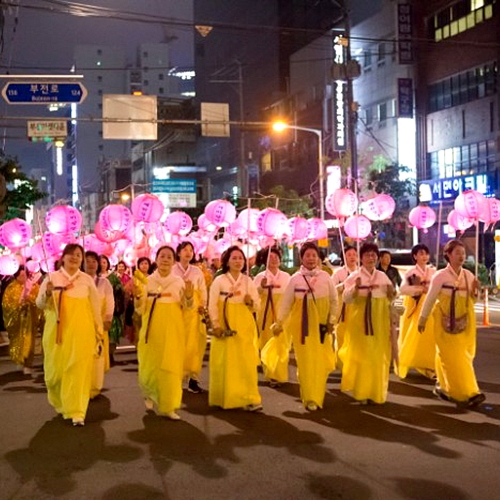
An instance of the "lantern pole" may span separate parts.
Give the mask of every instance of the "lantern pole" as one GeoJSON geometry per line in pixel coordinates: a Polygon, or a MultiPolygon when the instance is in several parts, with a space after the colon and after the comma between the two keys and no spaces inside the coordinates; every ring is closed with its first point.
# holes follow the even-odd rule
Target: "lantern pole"
{"type": "Polygon", "coordinates": [[[479,254],[479,218],[477,218],[476,221],[476,227],[475,248],[475,273],[476,279],[478,276],[479,254]]]}
{"type": "Polygon", "coordinates": [[[442,208],[442,201],[439,201],[439,206],[438,215],[437,226],[436,247],[436,269],[438,269],[439,265],[439,259],[440,237],[441,230],[442,208]]]}

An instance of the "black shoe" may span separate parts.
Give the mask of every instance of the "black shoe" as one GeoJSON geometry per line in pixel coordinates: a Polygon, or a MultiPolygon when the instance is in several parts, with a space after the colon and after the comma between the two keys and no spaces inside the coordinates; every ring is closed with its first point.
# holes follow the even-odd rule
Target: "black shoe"
{"type": "Polygon", "coordinates": [[[439,398],[445,401],[450,401],[450,397],[442,391],[440,387],[436,385],[433,390],[433,394],[439,398]]]}
{"type": "Polygon", "coordinates": [[[474,396],[473,396],[468,400],[467,405],[468,408],[472,408],[477,406],[481,404],[481,403],[485,401],[486,397],[483,393],[479,393],[474,396]]]}
{"type": "Polygon", "coordinates": [[[190,378],[188,384],[188,392],[194,393],[197,394],[203,393],[204,391],[200,386],[198,381],[195,379],[190,378]]]}

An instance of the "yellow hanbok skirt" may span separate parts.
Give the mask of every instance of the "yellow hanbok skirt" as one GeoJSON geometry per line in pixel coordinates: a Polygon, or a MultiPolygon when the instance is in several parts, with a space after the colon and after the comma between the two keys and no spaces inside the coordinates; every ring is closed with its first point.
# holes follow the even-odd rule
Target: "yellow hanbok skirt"
{"type": "Polygon", "coordinates": [[[202,322],[202,318],[198,311],[200,304],[199,292],[197,290],[194,295],[194,308],[184,311],[184,320],[186,340],[184,364],[184,371],[185,375],[198,377],[201,371],[207,344],[206,326],[202,322]]]}
{"type": "MultiPolygon", "coordinates": [[[[228,302],[226,314],[230,327],[237,332],[235,336],[222,338],[212,337],[211,342],[209,368],[210,379],[209,384],[209,406],[218,406],[224,409],[238,408],[261,403],[261,397],[258,390],[258,378],[257,367],[259,363],[257,329],[253,316],[245,304],[228,302]]],[[[223,318],[223,300],[219,300],[219,316],[223,318]]]]}
{"type": "Polygon", "coordinates": [[[418,321],[425,297],[423,294],[417,303],[413,297],[405,296],[403,303],[405,311],[400,321],[400,332],[398,340],[398,361],[395,366],[395,372],[401,378],[405,378],[410,368],[414,368],[424,374],[433,374],[435,370],[436,346],[434,330],[434,320],[432,316],[427,321],[425,330],[421,333],[418,330],[418,321]]]}
{"type": "MultiPolygon", "coordinates": [[[[60,317],[61,342],[56,344],[57,330],[57,318],[54,310],[46,309],[45,314],[46,319],[43,337],[44,365],[45,381],[48,393],[48,400],[55,410],[65,418],[84,419],[87,411],[90,396],[91,382],[96,352],[96,332],[91,304],[89,298],[74,298],[63,294],[61,307],[59,311],[60,317]]],[[[58,294],[54,294],[54,299],[58,301],[58,294]]]]}
{"type": "Polygon", "coordinates": [[[451,295],[440,293],[433,311],[435,337],[437,346],[436,365],[436,373],[441,390],[456,401],[463,402],[480,393],[473,365],[476,349],[476,325],[474,307],[474,303],[471,298],[456,296],[456,318],[467,313],[467,326],[464,332],[457,334],[452,334],[445,332],[442,326],[443,311],[449,315],[451,295]]]}
{"type": "Polygon", "coordinates": [[[320,322],[325,324],[329,316],[329,309],[330,305],[328,297],[313,299],[308,296],[308,334],[302,344],[302,310],[303,300],[295,300],[289,318],[284,324],[284,330],[291,332],[293,347],[297,363],[297,375],[300,387],[301,400],[305,406],[311,402],[322,408],[324,401],[328,376],[335,368],[336,361],[333,343],[333,334],[326,334],[323,343],[321,343],[319,328],[320,322]]]}
{"type": "Polygon", "coordinates": [[[385,298],[372,298],[372,315],[373,335],[366,335],[364,320],[366,301],[367,297],[358,297],[351,305],[347,333],[342,347],[339,354],[343,364],[341,387],[342,392],[352,392],[353,397],[358,401],[370,400],[376,403],[385,403],[387,396],[391,357],[390,324],[390,301],[385,298]]]}
{"type": "Polygon", "coordinates": [[[148,329],[148,319],[151,306],[147,307],[145,313],[142,318],[142,322],[137,349],[139,366],[139,385],[144,396],[150,399],[155,403],[160,414],[167,414],[180,408],[182,399],[182,388],[185,342],[185,337],[182,310],[179,303],[163,303],[157,302],[150,320],[148,329]],[[146,331],[148,334],[146,343],[146,331]]]}

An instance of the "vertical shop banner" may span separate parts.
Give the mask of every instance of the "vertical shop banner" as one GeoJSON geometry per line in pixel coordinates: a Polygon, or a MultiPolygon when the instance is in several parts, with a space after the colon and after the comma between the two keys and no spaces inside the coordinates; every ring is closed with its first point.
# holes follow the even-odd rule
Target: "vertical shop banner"
{"type": "Polygon", "coordinates": [[[398,43],[398,58],[399,64],[414,64],[414,54],[412,36],[412,5],[401,2],[397,6],[397,21],[398,43]]]}
{"type": "Polygon", "coordinates": [[[398,118],[413,118],[413,83],[411,78],[398,78],[398,118]]]}

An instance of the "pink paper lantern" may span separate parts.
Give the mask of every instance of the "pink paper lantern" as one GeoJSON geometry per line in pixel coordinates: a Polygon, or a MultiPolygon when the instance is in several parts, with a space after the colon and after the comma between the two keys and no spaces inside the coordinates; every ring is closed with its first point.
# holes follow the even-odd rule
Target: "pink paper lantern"
{"type": "Polygon", "coordinates": [[[72,206],[62,205],[53,207],[47,214],[45,220],[48,231],[55,234],[61,234],[74,233],[80,231],[82,223],[82,217],[79,211],[72,206]]]}
{"type": "Polygon", "coordinates": [[[260,212],[257,222],[258,231],[261,235],[279,239],[288,234],[288,221],[286,216],[279,210],[272,208],[266,208],[260,212]]]}
{"type": "Polygon", "coordinates": [[[455,209],[461,216],[469,219],[478,220],[481,213],[483,213],[487,210],[486,205],[487,202],[485,197],[480,193],[474,190],[467,190],[459,194],[455,200],[454,205],[455,209]]]}
{"type": "Polygon", "coordinates": [[[464,231],[469,228],[474,224],[474,220],[464,217],[456,210],[451,210],[447,218],[448,224],[453,227],[457,231],[464,231]]]}
{"type": "Polygon", "coordinates": [[[216,254],[221,255],[231,246],[231,241],[228,239],[222,238],[218,240],[217,240],[214,245],[214,249],[216,254]]]}
{"type": "Polygon", "coordinates": [[[52,256],[58,258],[62,253],[66,245],[67,244],[76,242],[75,238],[68,234],[64,235],[57,235],[49,232],[45,232],[42,236],[42,243],[46,256],[52,256]]]}
{"type": "Polygon", "coordinates": [[[249,232],[257,233],[258,227],[257,223],[260,213],[260,209],[248,208],[242,210],[239,214],[237,219],[241,226],[245,228],[249,232]]]}
{"type": "Polygon", "coordinates": [[[164,224],[165,228],[170,234],[175,235],[187,235],[191,231],[193,224],[192,220],[190,216],[184,212],[180,211],[176,211],[169,214],[166,219],[164,224]]]}
{"type": "Polygon", "coordinates": [[[435,223],[436,219],[436,213],[430,207],[426,206],[417,206],[412,209],[409,214],[409,220],[410,224],[418,229],[423,229],[426,234],[428,229],[435,223]]]}
{"type": "Polygon", "coordinates": [[[32,234],[31,226],[25,221],[16,217],[6,222],[0,226],[0,245],[13,249],[17,249],[28,245],[32,234]]]}
{"type": "Polygon", "coordinates": [[[40,268],[40,264],[38,261],[32,260],[30,260],[26,262],[26,269],[31,273],[35,273],[39,272],[40,268]]]}
{"type": "Polygon", "coordinates": [[[206,217],[210,222],[219,227],[226,227],[233,222],[236,218],[236,209],[229,201],[225,200],[214,200],[207,204],[205,208],[204,213],[206,217]]]}
{"type": "Polygon", "coordinates": [[[307,220],[309,230],[307,238],[311,240],[318,240],[328,238],[328,229],[325,223],[322,219],[318,218],[312,218],[307,220]]]}
{"type": "Polygon", "coordinates": [[[351,216],[356,210],[358,206],[358,200],[354,192],[349,189],[337,189],[328,195],[325,201],[325,207],[328,213],[338,218],[345,218],[351,216]]]}
{"type": "Polygon", "coordinates": [[[160,199],[155,195],[147,193],[137,196],[132,203],[131,210],[135,220],[145,222],[147,223],[158,222],[164,213],[164,206],[160,199]]]}
{"type": "Polygon", "coordinates": [[[246,236],[247,232],[246,227],[244,227],[241,223],[240,219],[238,218],[226,228],[226,232],[232,236],[236,238],[243,238],[246,236]]]}
{"type": "Polygon", "coordinates": [[[11,276],[15,274],[19,269],[20,265],[18,259],[13,255],[4,255],[0,257],[0,274],[6,276],[11,276]]]}
{"type": "Polygon", "coordinates": [[[115,231],[126,233],[132,224],[132,215],[130,211],[126,206],[117,204],[111,204],[102,209],[99,215],[99,222],[104,230],[115,231]]]}
{"type": "Polygon", "coordinates": [[[386,220],[390,218],[393,214],[396,206],[394,199],[390,196],[386,194],[380,194],[364,202],[360,206],[363,214],[371,220],[376,221],[386,220]]]}
{"type": "Polygon", "coordinates": [[[31,247],[31,256],[33,260],[38,261],[42,261],[44,258],[44,250],[41,241],[40,241],[36,243],[31,247]]]}
{"type": "Polygon", "coordinates": [[[371,222],[366,216],[362,215],[352,216],[345,221],[344,228],[345,233],[351,238],[355,240],[361,240],[366,238],[370,234],[371,230],[371,222]]]}
{"type": "Polygon", "coordinates": [[[198,217],[197,221],[199,229],[211,233],[215,232],[218,228],[218,226],[209,221],[207,217],[203,214],[202,214],[198,217]]]}
{"type": "Polygon", "coordinates": [[[56,257],[47,257],[49,258],[40,262],[40,266],[41,270],[47,273],[50,272],[54,272],[55,270],[55,266],[57,262],[59,259],[56,257]]]}
{"type": "Polygon", "coordinates": [[[120,231],[114,231],[106,229],[99,223],[101,222],[96,222],[94,229],[94,233],[97,238],[103,242],[108,243],[112,243],[118,241],[124,237],[124,233],[120,231]]]}
{"type": "Polygon", "coordinates": [[[292,241],[302,241],[307,239],[309,232],[309,228],[308,223],[306,219],[301,217],[293,217],[288,222],[289,228],[292,241]]]}
{"type": "Polygon", "coordinates": [[[485,223],[486,225],[493,224],[500,220],[500,200],[493,198],[486,198],[486,202],[479,216],[479,220],[485,223]]]}
{"type": "Polygon", "coordinates": [[[95,252],[99,255],[103,254],[108,256],[113,253],[113,246],[98,239],[95,234],[91,233],[92,234],[85,235],[82,240],[82,245],[85,250],[90,250],[95,252]]]}

